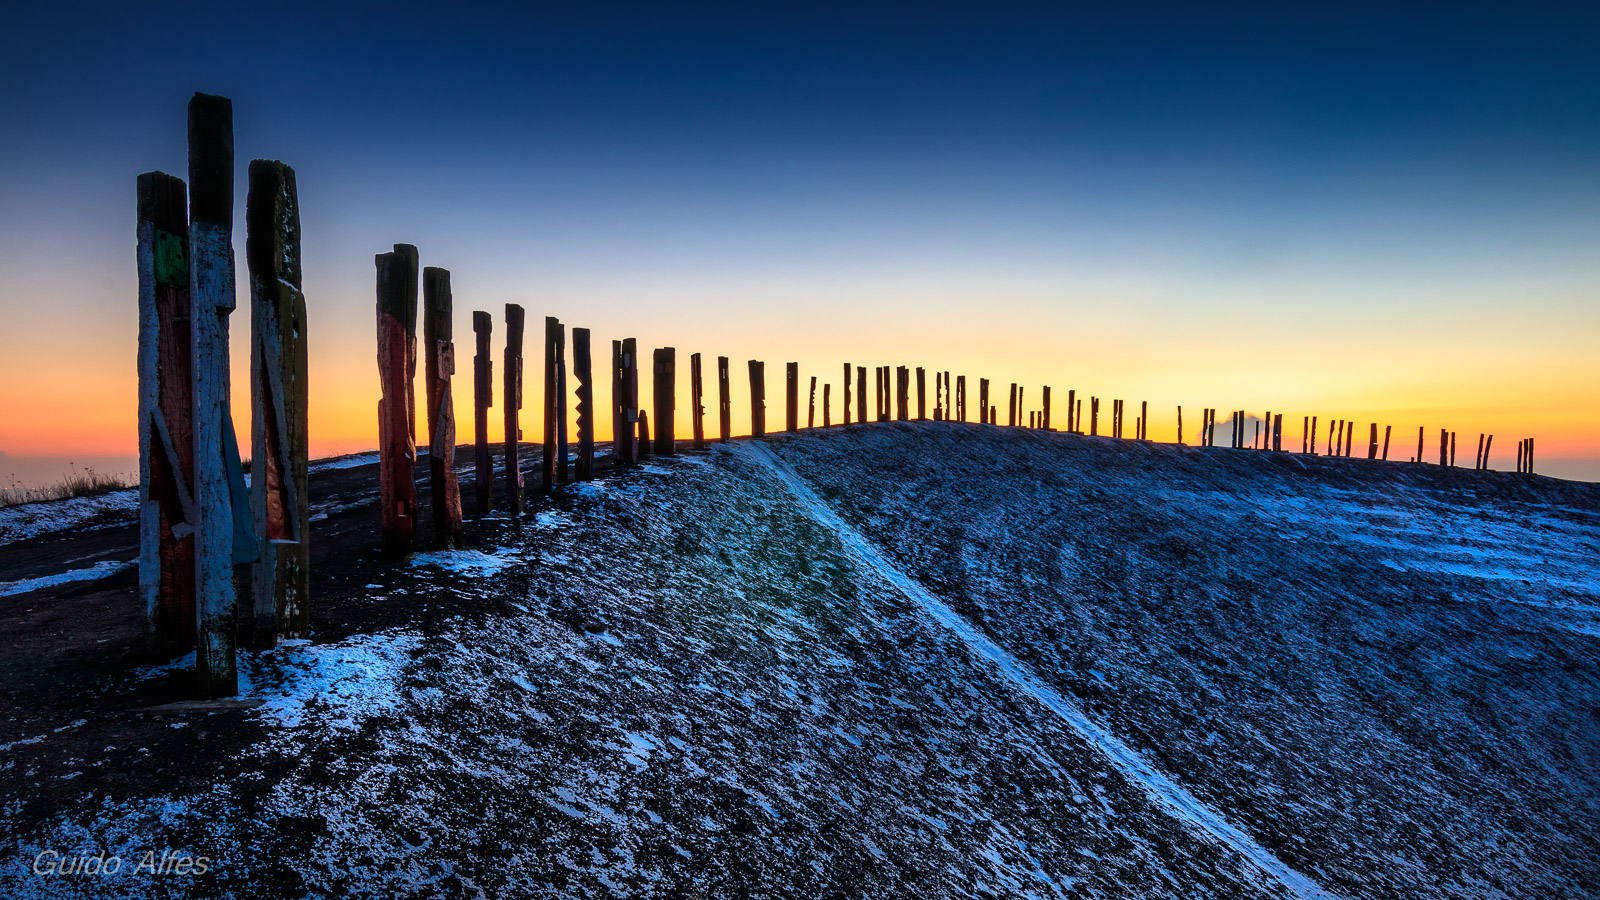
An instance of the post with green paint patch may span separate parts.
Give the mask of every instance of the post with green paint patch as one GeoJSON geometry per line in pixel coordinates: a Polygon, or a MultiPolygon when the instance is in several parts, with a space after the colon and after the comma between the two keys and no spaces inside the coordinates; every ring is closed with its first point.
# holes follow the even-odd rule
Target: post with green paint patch
{"type": "Polygon", "coordinates": [[[188,210],[186,184],[181,178],[154,171],[137,178],[138,215],[137,248],[139,295],[138,377],[139,381],[138,434],[140,453],[140,591],[144,614],[144,639],[151,654],[172,656],[194,645],[196,637],[194,508],[192,498],[194,466],[188,210]]]}

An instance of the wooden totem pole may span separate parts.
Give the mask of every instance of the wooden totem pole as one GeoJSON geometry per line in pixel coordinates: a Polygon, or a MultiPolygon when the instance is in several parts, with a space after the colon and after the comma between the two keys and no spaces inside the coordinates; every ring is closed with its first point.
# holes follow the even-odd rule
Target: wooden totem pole
{"type": "Polygon", "coordinates": [[[521,515],[524,510],[524,483],[520,466],[519,447],[522,436],[520,425],[520,413],[523,403],[523,346],[525,311],[520,305],[507,303],[505,307],[506,341],[502,363],[503,372],[502,399],[504,422],[504,436],[503,465],[507,499],[507,511],[514,516],[521,515]]]}
{"type": "Polygon", "coordinates": [[[764,363],[756,360],[749,360],[748,365],[751,390],[751,433],[753,437],[760,437],[765,436],[764,363]]]}
{"type": "Polygon", "coordinates": [[[426,405],[429,427],[429,463],[434,545],[440,548],[461,548],[463,539],[463,514],[455,462],[456,434],[452,382],[456,367],[453,342],[453,300],[448,269],[429,267],[423,270],[423,328],[426,405]]]}
{"type": "Polygon", "coordinates": [[[301,236],[294,171],[282,163],[255,159],[250,165],[247,204],[247,263],[250,275],[252,318],[252,455],[251,508],[260,552],[253,569],[250,644],[257,649],[271,649],[279,636],[305,636],[309,630],[309,591],[310,575],[308,464],[308,367],[306,305],[301,288],[301,236]]]}
{"type": "Polygon", "coordinates": [[[725,356],[718,356],[719,415],[719,434],[721,442],[726,443],[731,439],[731,407],[729,365],[729,358],[725,356]]]}
{"type": "Polygon", "coordinates": [[[701,353],[691,354],[691,406],[693,446],[697,451],[705,448],[704,430],[703,379],[701,353]]]}
{"type": "Polygon", "coordinates": [[[675,454],[675,393],[676,389],[675,368],[675,347],[655,348],[653,355],[653,375],[652,384],[654,400],[654,411],[653,420],[655,431],[654,450],[657,455],[668,456],[675,454]]]}
{"type": "Polygon", "coordinates": [[[475,311],[472,316],[476,342],[476,354],[474,360],[474,401],[475,479],[476,510],[481,515],[491,511],[493,503],[493,476],[488,434],[488,418],[493,399],[492,350],[492,316],[486,311],[475,311]]]}
{"type": "Polygon", "coordinates": [[[380,497],[384,551],[394,556],[406,556],[414,548],[416,494],[414,481],[415,447],[413,428],[413,368],[417,306],[418,257],[415,246],[396,244],[393,251],[376,255],[378,351],[382,395],[379,404],[380,497]]]}
{"type": "Polygon", "coordinates": [[[574,380],[578,383],[575,390],[577,422],[578,452],[575,476],[577,481],[590,481],[594,475],[594,409],[592,375],[591,334],[590,329],[575,327],[572,332],[573,366],[574,380]]]}

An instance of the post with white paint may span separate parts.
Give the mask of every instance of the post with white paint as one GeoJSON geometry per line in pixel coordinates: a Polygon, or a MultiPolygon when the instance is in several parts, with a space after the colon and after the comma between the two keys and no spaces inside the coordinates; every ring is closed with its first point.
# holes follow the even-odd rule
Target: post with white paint
{"type": "Polygon", "coordinates": [[[842,418],[841,424],[846,425],[851,424],[851,398],[852,366],[847,361],[843,366],[842,418]]]}
{"type": "Polygon", "coordinates": [[[138,347],[140,480],[140,591],[144,609],[144,633],[147,649],[156,655],[173,655],[194,644],[196,638],[194,508],[192,500],[194,461],[188,207],[184,180],[154,171],[137,178],[138,218],[139,343],[138,347]]]}
{"type": "Polygon", "coordinates": [[[190,275],[194,448],[194,479],[197,628],[197,670],[200,694],[211,698],[237,694],[236,650],[237,604],[233,575],[235,540],[234,494],[229,471],[229,448],[233,436],[229,382],[229,317],[236,305],[235,269],[232,242],[234,158],[231,102],[228,98],[196,93],[188,108],[191,203],[191,258],[190,275]]]}
{"type": "Polygon", "coordinates": [[[252,575],[252,613],[249,642],[255,649],[271,649],[279,636],[305,636],[309,630],[309,586],[310,582],[308,460],[308,369],[306,305],[301,288],[301,233],[294,171],[282,162],[255,160],[250,164],[247,203],[247,263],[250,275],[252,318],[252,458],[251,505],[259,552],[252,575]]]}

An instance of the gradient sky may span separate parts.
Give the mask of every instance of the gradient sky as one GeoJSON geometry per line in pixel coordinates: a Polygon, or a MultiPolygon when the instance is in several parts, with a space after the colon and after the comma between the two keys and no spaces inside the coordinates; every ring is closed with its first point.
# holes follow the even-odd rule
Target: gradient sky
{"type": "MultiPolygon", "coordinates": [[[[784,361],[836,382],[841,362],[921,366],[1027,385],[1031,408],[1040,384],[1152,404],[1151,437],[1172,440],[1177,404],[1195,426],[1201,406],[1284,412],[1290,446],[1305,414],[1436,430],[1495,433],[1495,466],[1510,469],[1519,437],[1537,436],[1544,473],[1600,480],[1600,12],[1574,4],[1113,4],[1089,13],[1045,5],[920,5],[913,14],[825,4],[519,6],[461,11],[439,4],[278,4],[254,17],[233,4],[43,5],[8,13],[0,93],[0,454],[131,454],[136,446],[134,176],[154,168],[185,175],[185,103],[199,89],[235,100],[241,286],[245,168],[252,157],[282,158],[298,171],[310,324],[313,456],[370,448],[377,438],[373,255],[400,241],[419,245],[423,264],[452,269],[464,373],[472,308],[499,311],[510,300],[529,310],[529,372],[537,372],[538,316],[592,328],[598,347],[619,336],[679,349],[683,422],[689,352],[734,358],[736,429],[748,422],[743,360],[768,361],[769,421],[780,420],[784,361]]],[[[248,431],[248,296],[233,319],[236,421],[248,431]]],[[[458,421],[470,437],[470,379],[457,379],[458,421]]],[[[526,414],[538,409],[539,379],[529,378],[526,414]]]]}

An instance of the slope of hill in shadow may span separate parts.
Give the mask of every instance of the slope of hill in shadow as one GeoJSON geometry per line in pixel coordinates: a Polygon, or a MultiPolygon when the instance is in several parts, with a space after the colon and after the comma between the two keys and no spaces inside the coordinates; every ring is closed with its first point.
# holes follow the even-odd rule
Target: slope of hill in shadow
{"type": "MultiPolygon", "coordinates": [[[[688,453],[538,499],[522,521],[492,515],[471,524],[476,550],[423,554],[401,566],[377,556],[370,464],[322,472],[314,639],[241,660],[254,708],[180,714],[149,709],[180,692],[182,663],[75,665],[84,648],[60,650],[50,680],[65,686],[51,708],[24,672],[42,643],[8,643],[0,892],[6,896],[1066,897],[1586,897],[1600,872],[1600,488],[1549,479],[1217,449],[1201,450],[978,426],[920,423],[830,429],[688,453]],[[35,875],[51,853],[122,858],[113,875],[35,875]],[[204,874],[134,871],[150,851],[208,858],[204,874]]],[[[0,582],[45,581],[10,598],[33,624],[133,601],[127,582],[50,582],[49,547],[90,555],[71,524],[0,543],[0,582]]],[[[89,529],[127,536],[115,510],[100,510],[89,529]]]]}

